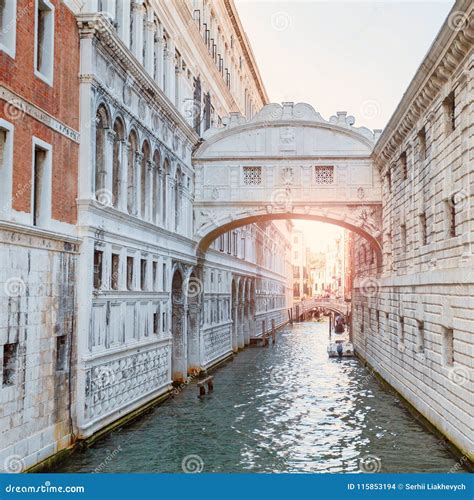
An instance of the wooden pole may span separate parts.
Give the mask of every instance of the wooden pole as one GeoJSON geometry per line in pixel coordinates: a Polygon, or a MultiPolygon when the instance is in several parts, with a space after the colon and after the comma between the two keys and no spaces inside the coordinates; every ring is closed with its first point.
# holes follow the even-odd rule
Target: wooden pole
{"type": "Polygon", "coordinates": [[[273,319],[271,320],[272,328],[272,343],[275,344],[276,342],[276,335],[275,320],[273,319]]]}
{"type": "Polygon", "coordinates": [[[262,345],[265,346],[267,341],[266,334],[265,320],[262,320],[262,345]]]}

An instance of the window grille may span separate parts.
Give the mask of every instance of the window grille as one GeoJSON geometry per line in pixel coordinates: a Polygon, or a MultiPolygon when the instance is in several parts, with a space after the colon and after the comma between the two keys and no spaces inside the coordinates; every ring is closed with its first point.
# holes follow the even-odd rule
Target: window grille
{"type": "Polygon", "coordinates": [[[244,175],[243,180],[245,185],[260,185],[262,182],[262,168],[260,167],[243,167],[243,173],[244,175]]]}
{"type": "Polygon", "coordinates": [[[316,184],[325,185],[332,184],[334,181],[334,166],[316,166],[315,169],[316,184]]]}

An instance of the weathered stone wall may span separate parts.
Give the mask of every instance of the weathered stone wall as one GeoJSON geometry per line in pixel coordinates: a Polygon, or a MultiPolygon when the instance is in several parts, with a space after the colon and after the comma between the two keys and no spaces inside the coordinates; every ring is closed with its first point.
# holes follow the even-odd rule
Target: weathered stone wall
{"type": "Polygon", "coordinates": [[[23,469],[39,462],[54,453],[68,446],[72,440],[74,414],[75,350],[75,274],[77,247],[71,243],[9,229],[0,223],[0,301],[2,305],[0,316],[0,364],[3,368],[0,390],[0,470],[14,471],[23,469]]]}
{"type": "Polygon", "coordinates": [[[412,84],[375,149],[374,156],[384,181],[383,240],[383,269],[378,269],[361,257],[363,241],[358,237],[355,247],[356,277],[353,294],[353,334],[356,350],[404,397],[468,457],[473,458],[472,421],[474,414],[473,390],[474,306],[473,251],[473,184],[472,173],[474,153],[473,88],[474,63],[473,52],[474,37],[472,3],[458,1],[453,12],[462,12],[462,22],[454,26],[451,15],[414,81],[426,80],[426,85],[412,84]]]}

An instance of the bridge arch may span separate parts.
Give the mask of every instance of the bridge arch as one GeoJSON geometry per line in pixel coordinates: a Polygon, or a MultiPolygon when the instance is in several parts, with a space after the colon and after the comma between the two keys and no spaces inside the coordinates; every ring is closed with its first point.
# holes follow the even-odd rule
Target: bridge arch
{"type": "Polygon", "coordinates": [[[224,120],[225,127],[207,130],[204,141],[196,150],[193,157],[196,172],[195,201],[194,207],[196,250],[198,256],[203,257],[212,242],[219,236],[235,228],[258,222],[279,219],[304,219],[331,223],[353,231],[367,240],[375,252],[377,263],[381,265],[382,192],[380,175],[370,156],[379,134],[363,127],[354,127],[355,119],[343,111],[325,121],[308,103],[267,104],[253,119],[247,120],[235,112],[224,120]]]}

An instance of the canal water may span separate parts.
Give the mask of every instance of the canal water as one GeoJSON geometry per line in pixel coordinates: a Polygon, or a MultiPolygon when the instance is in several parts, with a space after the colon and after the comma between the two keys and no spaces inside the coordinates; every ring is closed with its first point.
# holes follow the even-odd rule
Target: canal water
{"type": "Polygon", "coordinates": [[[328,323],[306,322],[289,326],[278,333],[276,346],[247,348],[214,374],[214,392],[199,400],[197,386],[193,382],[173,398],[133,423],[110,434],[90,448],[76,452],[59,465],[55,472],[224,472],[445,472],[460,470],[456,461],[439,439],[429,432],[405,409],[396,396],[382,387],[374,376],[355,359],[329,359],[326,352],[328,332],[328,323]]]}

